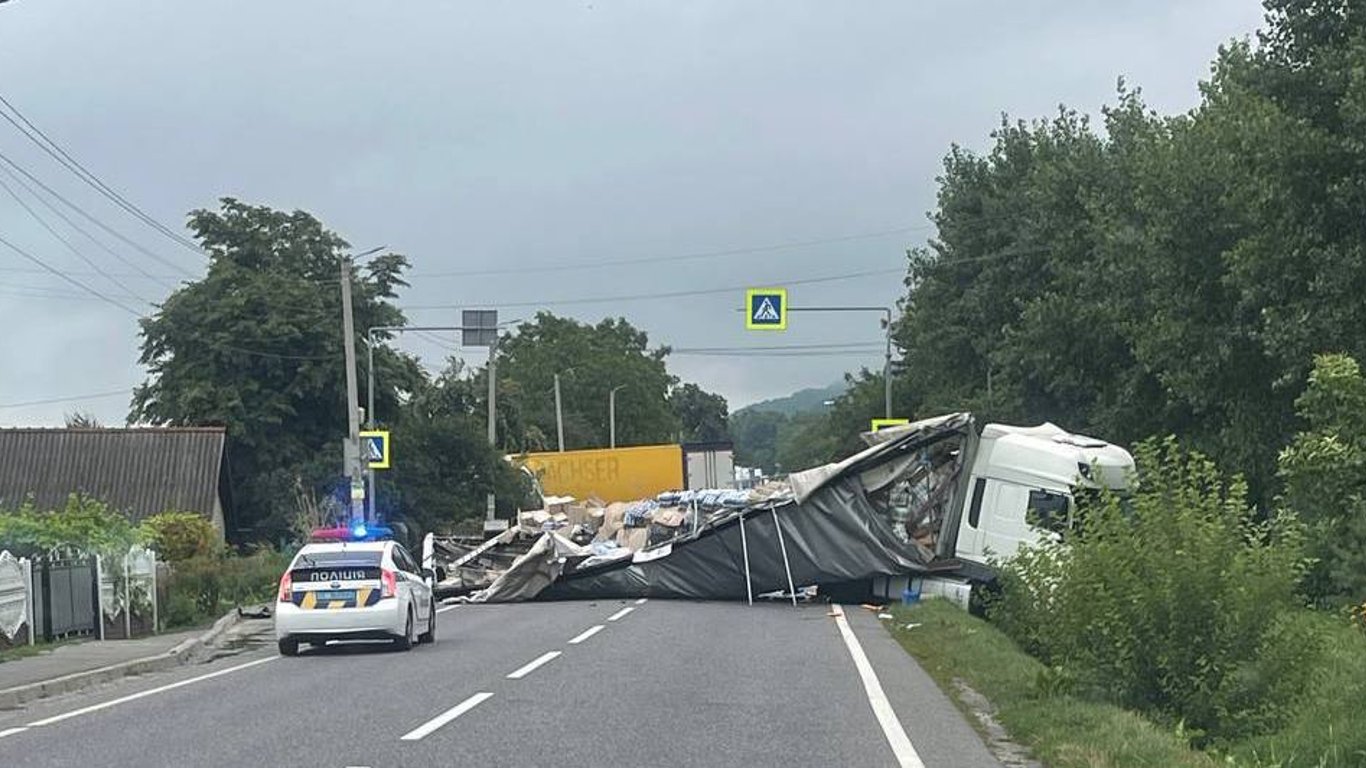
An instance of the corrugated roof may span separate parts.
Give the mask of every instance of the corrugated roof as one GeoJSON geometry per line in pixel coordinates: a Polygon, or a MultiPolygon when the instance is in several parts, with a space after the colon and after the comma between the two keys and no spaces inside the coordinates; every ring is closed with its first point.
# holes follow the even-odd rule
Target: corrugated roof
{"type": "Polygon", "coordinates": [[[39,507],[51,508],[63,504],[70,493],[79,492],[101,499],[137,520],[168,510],[193,511],[210,517],[218,496],[225,449],[225,429],[221,427],[176,428],[0,429],[0,507],[14,507],[31,493],[39,507]]]}

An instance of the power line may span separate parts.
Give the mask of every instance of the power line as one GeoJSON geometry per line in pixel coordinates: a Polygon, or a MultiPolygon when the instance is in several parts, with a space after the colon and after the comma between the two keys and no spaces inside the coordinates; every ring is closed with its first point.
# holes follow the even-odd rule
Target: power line
{"type": "Polygon", "coordinates": [[[78,249],[72,243],[59,233],[29,205],[2,179],[0,179],[0,188],[10,195],[29,215],[35,221],[57,240],[63,244],[69,251],[87,264],[101,276],[122,290],[126,296],[150,304],[151,302],[140,296],[125,284],[105,271],[97,264],[78,249]]]}
{"type": "Polygon", "coordinates": [[[15,409],[33,406],[73,402],[107,398],[119,395],[128,395],[132,393],[130,389],[119,390],[67,397],[46,399],[15,403],[0,404],[0,409],[15,409]]]}
{"type": "MultiPolygon", "coordinates": [[[[410,305],[399,308],[405,311],[468,309],[483,307],[512,308],[524,308],[637,301],[733,293],[741,292],[755,284],[748,285],[630,295],[618,295],[592,298],[550,299],[537,301],[453,304],[431,305],[410,305]]],[[[904,268],[862,271],[814,278],[770,282],[787,286],[827,283],[890,274],[904,274],[904,268]]]]}
{"type": "MultiPolygon", "coordinates": [[[[0,166],[0,172],[20,186],[49,211],[92,243],[145,278],[159,282],[164,286],[171,287],[164,280],[152,275],[135,262],[109,247],[83,227],[79,225],[35,190],[27,181],[8,168],[0,166]]],[[[118,277],[134,277],[128,274],[119,274],[118,277]]],[[[79,274],[74,271],[68,271],[68,274],[79,274]]]]}
{"type": "Polygon", "coordinates": [[[415,278],[458,277],[556,272],[568,272],[605,267],[662,263],[695,260],[761,253],[869,239],[931,228],[933,224],[911,226],[825,238],[732,249],[698,252],[668,256],[640,257],[596,261],[572,264],[551,264],[455,271],[416,273],[410,276],[415,278]]]}
{"type": "Polygon", "coordinates": [[[0,161],[5,163],[69,208],[107,233],[162,265],[170,269],[176,270],[187,276],[194,277],[189,271],[163,258],[108,226],[54,190],[14,161],[0,152],[0,161]]]}
{"type": "Polygon", "coordinates": [[[200,255],[205,255],[200,247],[154,219],[110,187],[73,157],[35,125],[12,103],[0,94],[0,103],[9,109],[24,125],[0,109],[0,115],[31,141],[60,164],[98,192],[124,210],[174,242],[200,255]]]}
{"type": "Polygon", "coordinates": [[[20,248],[2,237],[0,237],[0,243],[6,246],[17,253],[22,257],[36,264],[52,274],[109,304],[119,308],[139,318],[143,317],[142,313],[101,292],[49,265],[37,257],[20,248]]]}

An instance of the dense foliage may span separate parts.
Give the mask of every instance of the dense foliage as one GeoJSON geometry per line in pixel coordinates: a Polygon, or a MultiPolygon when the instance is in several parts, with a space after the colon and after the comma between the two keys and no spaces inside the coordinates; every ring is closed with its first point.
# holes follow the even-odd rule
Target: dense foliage
{"type": "Polygon", "coordinates": [[[1298,412],[1308,427],[1280,455],[1280,471],[1286,487],[1284,503],[1310,526],[1311,553],[1316,561],[1308,580],[1309,592],[1316,598],[1332,603],[1366,603],[1366,385],[1356,360],[1342,355],[1319,356],[1310,378],[1309,387],[1297,402],[1298,412]]]}
{"type": "Polygon", "coordinates": [[[43,509],[28,501],[13,509],[0,509],[0,548],[20,557],[38,556],[51,552],[66,552],[98,554],[107,558],[121,557],[134,545],[148,542],[148,534],[131,523],[127,517],[100,500],[72,493],[61,508],[43,509]]]}
{"type": "Polygon", "coordinates": [[[1316,638],[1290,619],[1301,605],[1296,586],[1305,569],[1302,526],[1289,514],[1260,522],[1240,478],[1228,482],[1208,458],[1182,451],[1174,439],[1145,442],[1135,450],[1141,481],[1132,498],[1109,495],[1081,507],[1081,530],[1066,540],[1027,549],[1003,568],[1002,592],[991,608],[992,618],[1029,651],[1097,695],[1183,723],[1197,739],[1239,737],[1282,724],[1309,683],[1316,656],[1316,638]]]}
{"type": "Polygon", "coordinates": [[[1165,118],[1146,109],[1138,92],[1122,86],[1117,104],[1105,110],[1102,132],[1070,109],[1045,122],[1003,122],[984,155],[955,146],[945,160],[931,246],[912,253],[898,342],[907,359],[908,403],[922,416],[961,408],[1015,424],[1050,420],[1127,444],[1154,434],[1178,434],[1231,470],[1246,474],[1255,498],[1265,507],[1274,495],[1277,451],[1297,429],[1294,403],[1315,352],[1366,353],[1366,173],[1366,13],[1359,4],[1325,0],[1269,0],[1268,25],[1256,44],[1234,43],[1221,50],[1199,106],[1188,114],[1165,118]]]}

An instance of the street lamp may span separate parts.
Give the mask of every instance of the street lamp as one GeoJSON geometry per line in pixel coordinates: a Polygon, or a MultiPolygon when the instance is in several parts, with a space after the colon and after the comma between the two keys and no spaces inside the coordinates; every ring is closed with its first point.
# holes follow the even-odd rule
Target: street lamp
{"type": "Polygon", "coordinates": [[[616,449],[616,421],[615,412],[616,392],[626,387],[628,385],[620,385],[611,389],[609,393],[609,419],[610,447],[616,449]]]}

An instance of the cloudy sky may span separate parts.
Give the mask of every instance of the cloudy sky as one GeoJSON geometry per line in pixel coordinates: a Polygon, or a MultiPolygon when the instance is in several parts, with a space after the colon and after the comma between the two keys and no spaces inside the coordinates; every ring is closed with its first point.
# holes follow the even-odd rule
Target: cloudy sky
{"type": "MultiPolygon", "coordinates": [[[[785,335],[746,333],[738,310],[745,285],[790,285],[792,305],[893,304],[900,295],[904,250],[924,242],[941,159],[951,142],[981,149],[1001,116],[1046,117],[1062,103],[1093,114],[1112,99],[1118,76],[1142,88],[1150,105],[1164,113],[1189,110],[1219,44],[1254,32],[1263,14],[1256,0],[987,1],[983,0],[745,1],[428,2],[133,0],[14,0],[0,5],[0,93],[71,154],[152,217],[178,230],[187,211],[228,195],[281,208],[309,210],[360,249],[384,244],[411,257],[413,287],[401,298],[415,324],[455,324],[461,306],[502,306],[504,319],[529,316],[539,307],[589,320],[620,315],[678,349],[860,343],[837,356],[677,355],[673,372],[727,396],[733,407],[838,380],[843,371],[880,364],[878,316],[797,315],[785,335]]],[[[61,281],[0,243],[0,425],[57,424],[75,408],[121,424],[131,387],[140,381],[135,315],[61,281]]],[[[0,152],[122,238],[53,203],[104,243],[98,247],[0,175],[76,252],[41,227],[15,199],[0,189],[0,237],[126,306],[144,313],[177,282],[203,274],[203,259],[110,204],[0,121],[0,152]]],[[[447,351],[414,337],[403,344],[436,365],[447,351]]]]}

